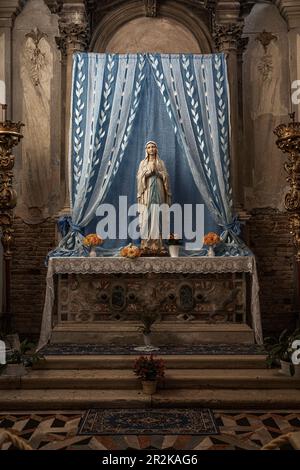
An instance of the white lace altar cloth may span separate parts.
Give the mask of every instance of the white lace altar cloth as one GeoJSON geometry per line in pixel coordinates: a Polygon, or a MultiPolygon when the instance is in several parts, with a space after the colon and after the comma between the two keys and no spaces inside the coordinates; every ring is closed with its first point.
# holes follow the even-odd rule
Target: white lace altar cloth
{"type": "Polygon", "coordinates": [[[238,257],[186,257],[170,258],[158,257],[154,258],[146,257],[131,259],[119,257],[98,257],[94,258],[86,257],[73,257],[69,258],[63,257],[51,258],[49,261],[46,282],[46,294],[38,350],[49,342],[51,335],[53,319],[52,313],[55,295],[54,290],[54,274],[130,274],[163,273],[178,273],[201,274],[224,273],[249,272],[252,278],[251,295],[251,308],[252,326],[257,344],[262,344],[263,340],[260,311],[259,298],[259,288],[256,263],[254,256],[238,257]]]}

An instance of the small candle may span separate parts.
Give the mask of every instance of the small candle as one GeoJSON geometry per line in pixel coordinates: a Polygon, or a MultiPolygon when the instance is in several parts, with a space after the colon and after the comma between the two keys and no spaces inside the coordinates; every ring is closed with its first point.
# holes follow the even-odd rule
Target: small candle
{"type": "Polygon", "coordinates": [[[2,80],[0,80],[0,104],[6,104],[6,91],[5,82],[2,80]]]}

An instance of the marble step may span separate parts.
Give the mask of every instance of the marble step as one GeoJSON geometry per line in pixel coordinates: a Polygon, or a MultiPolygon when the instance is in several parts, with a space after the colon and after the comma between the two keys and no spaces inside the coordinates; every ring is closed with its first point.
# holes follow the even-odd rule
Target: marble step
{"type": "MultiPolygon", "coordinates": [[[[300,378],[282,376],[278,370],[244,369],[209,369],[196,370],[192,369],[173,370],[168,370],[164,379],[161,383],[160,388],[169,390],[185,388],[192,389],[205,389],[209,388],[214,389],[291,389],[296,390],[300,390],[300,378]]],[[[0,377],[0,389],[79,389],[102,390],[110,389],[121,390],[140,389],[140,383],[131,370],[90,370],[86,369],[80,370],[33,370],[21,377],[10,377],[3,374],[0,377]]]]}
{"type": "Polygon", "coordinates": [[[140,390],[88,390],[82,389],[76,390],[63,389],[59,390],[5,390],[0,393],[0,411],[26,411],[33,410],[37,412],[44,410],[50,411],[55,410],[84,410],[90,408],[134,408],[157,407],[209,407],[215,410],[223,410],[227,409],[236,410],[246,409],[259,410],[300,410],[300,395],[299,390],[291,390],[283,389],[279,390],[267,389],[255,390],[233,389],[214,389],[192,390],[187,389],[171,390],[161,390],[151,397],[143,394],[140,390]]]}
{"type": "MultiPolygon", "coordinates": [[[[258,369],[266,369],[266,359],[265,355],[162,355],[161,358],[165,361],[167,369],[258,369]]],[[[126,369],[130,369],[138,355],[47,355],[44,361],[41,361],[35,365],[35,369],[126,369]]]]}

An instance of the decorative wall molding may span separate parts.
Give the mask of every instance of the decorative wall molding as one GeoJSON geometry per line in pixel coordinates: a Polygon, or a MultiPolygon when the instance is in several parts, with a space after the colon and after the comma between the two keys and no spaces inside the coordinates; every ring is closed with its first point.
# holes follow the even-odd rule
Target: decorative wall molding
{"type": "Polygon", "coordinates": [[[300,28],[300,0],[273,0],[273,2],[278,8],[281,14],[286,21],[290,29],[299,28],[300,28]]]}
{"type": "MultiPolygon", "coordinates": [[[[93,15],[93,32],[90,47],[90,51],[105,52],[107,45],[117,30],[125,24],[132,20],[145,16],[145,5],[143,0],[134,0],[126,2],[116,0],[114,8],[108,6],[114,2],[105,2],[93,15]]],[[[213,50],[213,44],[210,29],[210,12],[204,8],[204,2],[197,2],[194,0],[179,1],[171,0],[166,0],[159,4],[159,16],[172,19],[189,29],[195,37],[198,42],[203,53],[211,53],[213,50]],[[191,8],[192,3],[194,8],[191,8]]]]}
{"type": "Polygon", "coordinates": [[[267,53],[268,47],[272,41],[277,41],[278,37],[272,34],[273,33],[268,32],[265,30],[264,30],[256,36],[255,40],[260,42],[264,49],[265,53],[266,55],[267,53]]]}
{"type": "Polygon", "coordinates": [[[29,33],[25,34],[25,38],[31,39],[33,43],[33,47],[29,47],[28,40],[25,45],[25,53],[29,63],[30,77],[34,85],[37,86],[40,84],[40,74],[41,70],[45,67],[46,63],[46,58],[45,53],[42,52],[39,46],[39,44],[42,39],[47,37],[47,34],[40,31],[39,28],[35,28],[29,33]]]}
{"type": "Polygon", "coordinates": [[[21,12],[26,2],[26,0],[7,0],[5,1],[1,0],[0,5],[0,27],[12,27],[15,19],[17,15],[21,12]]]}

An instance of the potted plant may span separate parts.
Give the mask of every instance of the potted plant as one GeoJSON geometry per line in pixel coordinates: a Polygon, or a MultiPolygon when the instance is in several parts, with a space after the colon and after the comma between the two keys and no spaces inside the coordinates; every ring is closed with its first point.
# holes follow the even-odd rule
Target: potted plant
{"type": "Polygon", "coordinates": [[[27,374],[26,367],[30,367],[34,365],[43,358],[40,354],[36,352],[32,352],[34,348],[34,344],[25,339],[24,341],[20,343],[20,349],[7,349],[7,360],[5,365],[1,369],[2,375],[13,376],[21,376],[27,374]]]}
{"type": "Polygon", "coordinates": [[[163,359],[156,359],[152,354],[149,356],[141,356],[137,358],[134,364],[133,370],[136,376],[142,380],[143,393],[150,395],[154,394],[156,392],[158,379],[162,378],[164,377],[165,365],[163,359]]]}
{"type": "Polygon", "coordinates": [[[143,325],[143,326],[139,328],[143,335],[144,346],[140,346],[133,349],[143,352],[149,352],[159,350],[159,348],[151,344],[151,332],[152,334],[151,328],[154,323],[158,319],[159,315],[155,309],[151,310],[146,307],[140,312],[139,318],[143,325]]]}
{"type": "Polygon", "coordinates": [[[179,236],[179,235],[172,233],[170,233],[168,238],[167,243],[169,246],[169,252],[171,257],[178,257],[179,255],[179,251],[181,243],[182,245],[182,241],[179,236]]]}
{"type": "Polygon", "coordinates": [[[207,252],[207,256],[210,257],[214,257],[215,255],[214,248],[221,240],[219,235],[214,232],[210,232],[206,234],[203,239],[203,243],[208,247],[207,252]]]}
{"type": "Polygon", "coordinates": [[[292,359],[293,354],[295,351],[293,344],[296,340],[300,340],[300,329],[297,329],[291,333],[286,329],[280,334],[279,338],[274,337],[270,337],[266,338],[265,343],[265,347],[267,351],[267,363],[269,367],[276,366],[281,366],[281,371],[284,375],[300,377],[300,366],[296,364],[293,364],[292,359]]]}

